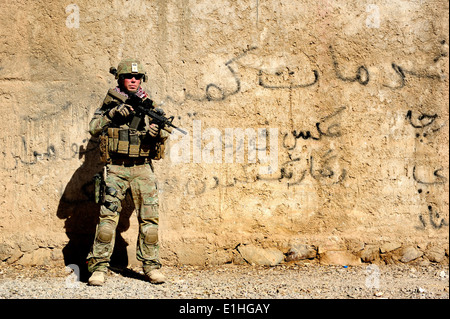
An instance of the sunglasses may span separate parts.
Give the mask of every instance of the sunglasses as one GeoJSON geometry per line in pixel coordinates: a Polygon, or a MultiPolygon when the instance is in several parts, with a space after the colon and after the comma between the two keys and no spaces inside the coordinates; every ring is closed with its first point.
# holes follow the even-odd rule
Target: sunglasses
{"type": "Polygon", "coordinates": [[[144,78],[144,74],[122,74],[121,77],[125,79],[132,79],[134,76],[135,80],[142,80],[144,78]]]}

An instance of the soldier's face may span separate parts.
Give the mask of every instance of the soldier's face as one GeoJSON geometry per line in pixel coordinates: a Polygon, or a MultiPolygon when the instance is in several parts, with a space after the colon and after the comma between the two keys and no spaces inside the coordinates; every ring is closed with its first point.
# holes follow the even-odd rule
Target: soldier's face
{"type": "Polygon", "coordinates": [[[140,77],[138,76],[128,75],[130,76],[126,76],[123,80],[123,85],[126,90],[132,93],[138,92],[137,91],[141,83],[140,77]],[[136,77],[138,78],[140,79],[136,79],[136,77]]]}

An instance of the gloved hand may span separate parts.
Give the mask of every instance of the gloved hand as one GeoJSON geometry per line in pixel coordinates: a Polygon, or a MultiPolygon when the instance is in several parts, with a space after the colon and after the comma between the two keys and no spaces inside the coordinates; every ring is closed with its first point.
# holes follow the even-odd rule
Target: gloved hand
{"type": "Polygon", "coordinates": [[[121,104],[111,109],[108,114],[108,117],[111,119],[118,114],[119,114],[124,117],[128,117],[133,110],[133,108],[129,105],[125,104],[121,104]]]}
{"type": "Polygon", "coordinates": [[[150,136],[155,137],[159,134],[159,129],[158,125],[157,125],[153,123],[146,127],[148,132],[149,132],[150,136]]]}
{"type": "MultiPolygon", "coordinates": [[[[160,130],[158,126],[159,125],[153,124],[149,124],[146,128],[150,135],[150,136],[155,137],[159,135],[161,131],[160,130]]],[[[160,108],[155,108],[155,111],[160,115],[164,116],[165,114],[165,112],[160,108]]]]}

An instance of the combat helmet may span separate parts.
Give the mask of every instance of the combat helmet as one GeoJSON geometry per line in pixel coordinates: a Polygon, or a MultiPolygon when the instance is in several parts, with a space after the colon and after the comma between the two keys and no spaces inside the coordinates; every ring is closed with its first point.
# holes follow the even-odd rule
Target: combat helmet
{"type": "Polygon", "coordinates": [[[144,74],[143,80],[144,82],[147,80],[147,76],[142,64],[138,60],[128,58],[130,59],[125,59],[121,61],[118,65],[117,69],[113,67],[110,68],[110,73],[114,75],[117,80],[121,74],[144,74]]]}

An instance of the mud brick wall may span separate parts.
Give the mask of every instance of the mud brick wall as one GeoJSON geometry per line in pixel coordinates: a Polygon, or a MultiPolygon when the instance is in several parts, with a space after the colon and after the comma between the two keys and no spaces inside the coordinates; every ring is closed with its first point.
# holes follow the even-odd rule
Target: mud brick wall
{"type": "MultiPolygon", "coordinates": [[[[98,142],[87,133],[88,122],[115,80],[107,71],[124,57],[136,57],[144,63],[150,80],[142,86],[188,135],[173,134],[164,160],[155,163],[161,206],[160,240],[163,262],[170,264],[217,264],[243,261],[272,264],[301,258],[305,247],[307,257],[338,264],[333,256],[359,262],[373,262],[393,251],[399,251],[397,260],[407,262],[418,258],[425,262],[448,260],[449,204],[449,57],[449,1],[437,0],[384,1],[278,0],[160,0],[150,1],[126,0],[1,1],[3,17],[0,22],[0,104],[2,127],[0,134],[0,261],[25,264],[82,263],[92,242],[99,208],[93,201],[92,176],[101,169],[97,150],[98,142]],[[267,256],[269,262],[252,259],[251,254],[267,256]],[[430,251],[441,252],[431,258],[430,251]]],[[[114,259],[119,264],[134,263],[137,222],[132,201],[128,196],[121,216],[114,259]]]]}

